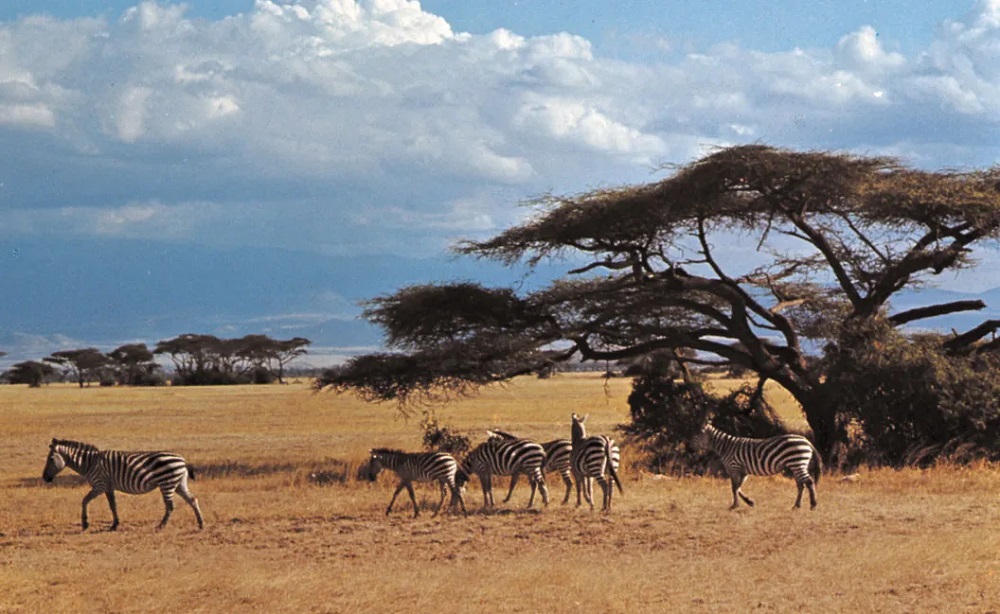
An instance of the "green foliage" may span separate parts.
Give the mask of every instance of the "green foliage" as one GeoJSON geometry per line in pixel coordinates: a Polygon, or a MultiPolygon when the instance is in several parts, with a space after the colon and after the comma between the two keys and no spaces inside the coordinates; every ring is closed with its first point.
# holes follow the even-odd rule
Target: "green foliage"
{"type": "Polygon", "coordinates": [[[713,459],[710,455],[691,449],[688,442],[708,420],[721,429],[735,435],[753,437],[766,437],[784,432],[773,410],[756,394],[756,390],[747,385],[722,398],[710,395],[699,382],[685,383],[655,376],[644,376],[636,379],[628,401],[630,407],[631,423],[620,427],[630,445],[637,447],[647,467],[655,473],[704,473],[709,471],[713,459]]]}
{"type": "Polygon", "coordinates": [[[927,464],[944,455],[960,462],[982,456],[1000,459],[1000,380],[997,376],[1000,360],[992,353],[951,354],[944,350],[941,337],[927,336],[909,339],[882,322],[850,322],[838,344],[829,347],[826,359],[829,374],[826,384],[828,390],[836,392],[837,411],[860,427],[859,436],[854,444],[864,460],[873,464],[927,464]]]}

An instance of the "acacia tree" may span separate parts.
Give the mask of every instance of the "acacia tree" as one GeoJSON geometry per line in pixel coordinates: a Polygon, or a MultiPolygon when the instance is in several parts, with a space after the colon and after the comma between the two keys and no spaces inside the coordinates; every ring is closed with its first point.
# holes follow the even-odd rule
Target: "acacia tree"
{"type": "Polygon", "coordinates": [[[88,382],[100,378],[101,372],[110,362],[109,357],[96,348],[84,348],[58,351],[43,359],[43,361],[59,365],[63,368],[64,375],[76,381],[81,389],[88,382]]]}
{"type": "MultiPolygon", "coordinates": [[[[520,295],[510,288],[487,288],[469,282],[409,287],[369,301],[363,316],[384,328],[390,353],[361,356],[322,375],[317,386],[358,391],[368,399],[409,401],[421,397],[470,392],[482,385],[552,368],[555,363],[577,357],[587,360],[615,360],[682,348],[698,353],[686,362],[714,362],[738,366],[784,386],[800,403],[820,449],[826,454],[846,436],[844,420],[838,416],[819,361],[810,360],[810,349],[838,339],[845,323],[879,319],[896,326],[943,314],[984,308],[980,301],[959,301],[891,314],[892,295],[942,272],[970,266],[972,246],[1000,236],[1000,168],[967,172],[916,170],[890,158],[822,152],[797,152],[750,144],[721,150],[681,168],[659,183],[538,199],[536,216],[491,238],[463,243],[455,248],[461,254],[532,266],[547,258],[564,257],[576,267],[544,289],[520,295]],[[747,247],[735,257],[725,249],[736,241],[747,247]]],[[[990,322],[954,339],[956,352],[995,330],[1000,322],[990,322]]]]}
{"type": "Polygon", "coordinates": [[[154,360],[154,354],[144,343],[124,344],[107,354],[115,366],[119,382],[124,385],[141,385],[156,381],[151,377],[161,368],[154,360]]]}
{"type": "Polygon", "coordinates": [[[8,382],[12,384],[26,384],[31,388],[39,388],[46,380],[46,378],[55,373],[55,368],[50,365],[43,362],[35,361],[25,361],[14,364],[4,375],[8,382]]]}

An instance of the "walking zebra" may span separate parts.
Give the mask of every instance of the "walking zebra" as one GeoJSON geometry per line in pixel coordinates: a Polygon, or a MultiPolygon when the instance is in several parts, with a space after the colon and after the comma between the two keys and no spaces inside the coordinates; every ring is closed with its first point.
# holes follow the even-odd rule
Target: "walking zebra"
{"type": "Polygon", "coordinates": [[[794,507],[800,509],[803,489],[808,488],[812,510],[817,506],[815,487],[822,471],[822,462],[819,454],[811,442],[801,435],[788,434],[762,439],[732,436],[717,429],[709,423],[694,438],[694,448],[708,449],[719,455],[731,481],[733,500],[730,509],[737,509],[741,497],[749,506],[754,507],[754,502],[742,492],[741,488],[748,475],[772,475],[786,470],[790,471],[796,482],[798,491],[794,507]],[[814,459],[816,467],[815,479],[810,475],[809,468],[814,459]]]}
{"type": "Polygon", "coordinates": [[[400,481],[385,512],[388,516],[397,497],[404,488],[408,491],[413,505],[415,518],[420,515],[412,484],[414,482],[440,482],[441,499],[432,516],[436,516],[442,508],[446,494],[450,490],[452,497],[450,505],[460,504],[463,514],[467,515],[464,499],[456,484],[457,462],[451,455],[439,452],[423,452],[409,453],[394,449],[379,448],[370,450],[369,469],[368,476],[370,481],[375,481],[379,472],[384,468],[396,473],[400,481]]]}
{"type": "Polygon", "coordinates": [[[119,524],[114,491],[120,491],[129,494],[144,494],[156,489],[160,489],[166,512],[157,528],[162,529],[167,523],[174,508],[173,495],[175,491],[193,508],[199,528],[203,529],[203,518],[196,498],[190,493],[187,483],[188,478],[194,478],[194,472],[181,456],[167,452],[131,452],[111,450],[100,451],[95,445],[69,440],[52,439],[42,478],[46,482],[52,482],[56,475],[67,466],[86,478],[92,488],[82,500],[82,527],[84,531],[89,527],[87,507],[90,502],[102,494],[106,496],[114,519],[109,530],[115,531],[119,524]]]}
{"type": "MultiPolygon", "coordinates": [[[[469,481],[471,474],[476,474],[479,478],[483,492],[484,507],[492,507],[494,503],[492,484],[492,475],[511,475],[513,483],[519,474],[523,473],[527,476],[531,485],[531,495],[529,499],[528,508],[532,507],[536,491],[540,490],[545,506],[549,503],[548,491],[542,470],[545,462],[545,450],[540,444],[524,439],[503,437],[487,431],[488,439],[470,452],[462,462],[457,482],[460,487],[469,481]]],[[[512,488],[504,502],[509,500],[512,488]]]]}
{"type": "Polygon", "coordinates": [[[594,508],[591,479],[595,478],[601,486],[603,494],[603,512],[610,512],[614,486],[617,485],[620,493],[624,494],[617,470],[620,460],[620,452],[612,439],[602,435],[587,437],[584,426],[587,416],[579,416],[573,412],[571,429],[572,441],[571,469],[576,482],[577,494],[577,506],[581,506],[581,489],[592,510],[594,508]],[[615,484],[613,485],[604,475],[609,474],[615,484]]]}
{"type": "MultiPolygon", "coordinates": [[[[567,439],[556,439],[541,444],[545,452],[545,462],[542,468],[543,474],[554,471],[560,474],[564,482],[566,489],[562,504],[565,505],[569,500],[573,485],[571,467],[572,442],[567,439]]],[[[503,501],[508,502],[518,481],[519,474],[513,474],[508,493],[503,501]]],[[[515,435],[499,430],[492,430],[493,435],[506,439],[518,439],[515,435]]]]}

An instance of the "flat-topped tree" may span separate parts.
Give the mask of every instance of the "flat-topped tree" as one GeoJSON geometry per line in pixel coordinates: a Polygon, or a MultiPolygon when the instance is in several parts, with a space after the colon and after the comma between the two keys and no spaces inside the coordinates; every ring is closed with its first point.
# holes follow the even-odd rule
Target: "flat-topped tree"
{"type": "Polygon", "coordinates": [[[540,290],[524,294],[467,283],[410,287],[370,301],[364,316],[384,329],[388,346],[399,353],[364,356],[326,373],[316,385],[360,392],[365,398],[401,401],[468,390],[520,374],[550,370],[554,363],[576,357],[586,360],[616,360],[674,348],[698,352],[686,362],[716,362],[739,366],[783,385],[800,403],[823,453],[845,434],[824,391],[822,372],[803,347],[836,339],[845,321],[881,318],[896,326],[933,316],[985,307],[980,301],[957,301],[889,315],[893,294],[943,272],[972,265],[971,247],[1000,236],[1000,168],[964,172],[916,170],[891,158],[822,152],[798,152],[757,145],[726,148],[678,169],[670,177],[655,183],[538,199],[537,215],[487,240],[461,243],[458,253],[516,264],[563,257],[575,264],[565,277],[540,290]]]}

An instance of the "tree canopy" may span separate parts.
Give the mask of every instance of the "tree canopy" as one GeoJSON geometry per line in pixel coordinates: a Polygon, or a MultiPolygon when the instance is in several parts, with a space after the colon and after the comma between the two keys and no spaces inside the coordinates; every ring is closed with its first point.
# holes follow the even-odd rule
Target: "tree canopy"
{"type": "MultiPolygon", "coordinates": [[[[654,183],[537,199],[535,216],[490,238],[460,243],[459,254],[533,266],[549,258],[565,258],[571,267],[566,276],[537,291],[524,293],[467,282],[409,287],[369,301],[364,316],[384,329],[391,353],[359,357],[324,374],[317,386],[357,391],[369,399],[404,401],[466,391],[524,373],[544,373],[567,359],[616,360],[667,350],[686,349],[685,363],[735,364],[786,387],[800,403],[822,449],[829,450],[846,428],[830,402],[821,361],[811,359],[817,348],[838,342],[847,323],[881,318],[896,327],[943,314],[984,308],[980,301],[957,301],[893,313],[892,296],[942,273],[973,265],[972,247],[1000,237],[1000,168],[961,172],[917,170],[889,157],[823,152],[796,152],[757,144],[720,149],[654,183]]],[[[966,351],[1000,325],[989,322],[952,340],[955,353],[966,351]]]]}

